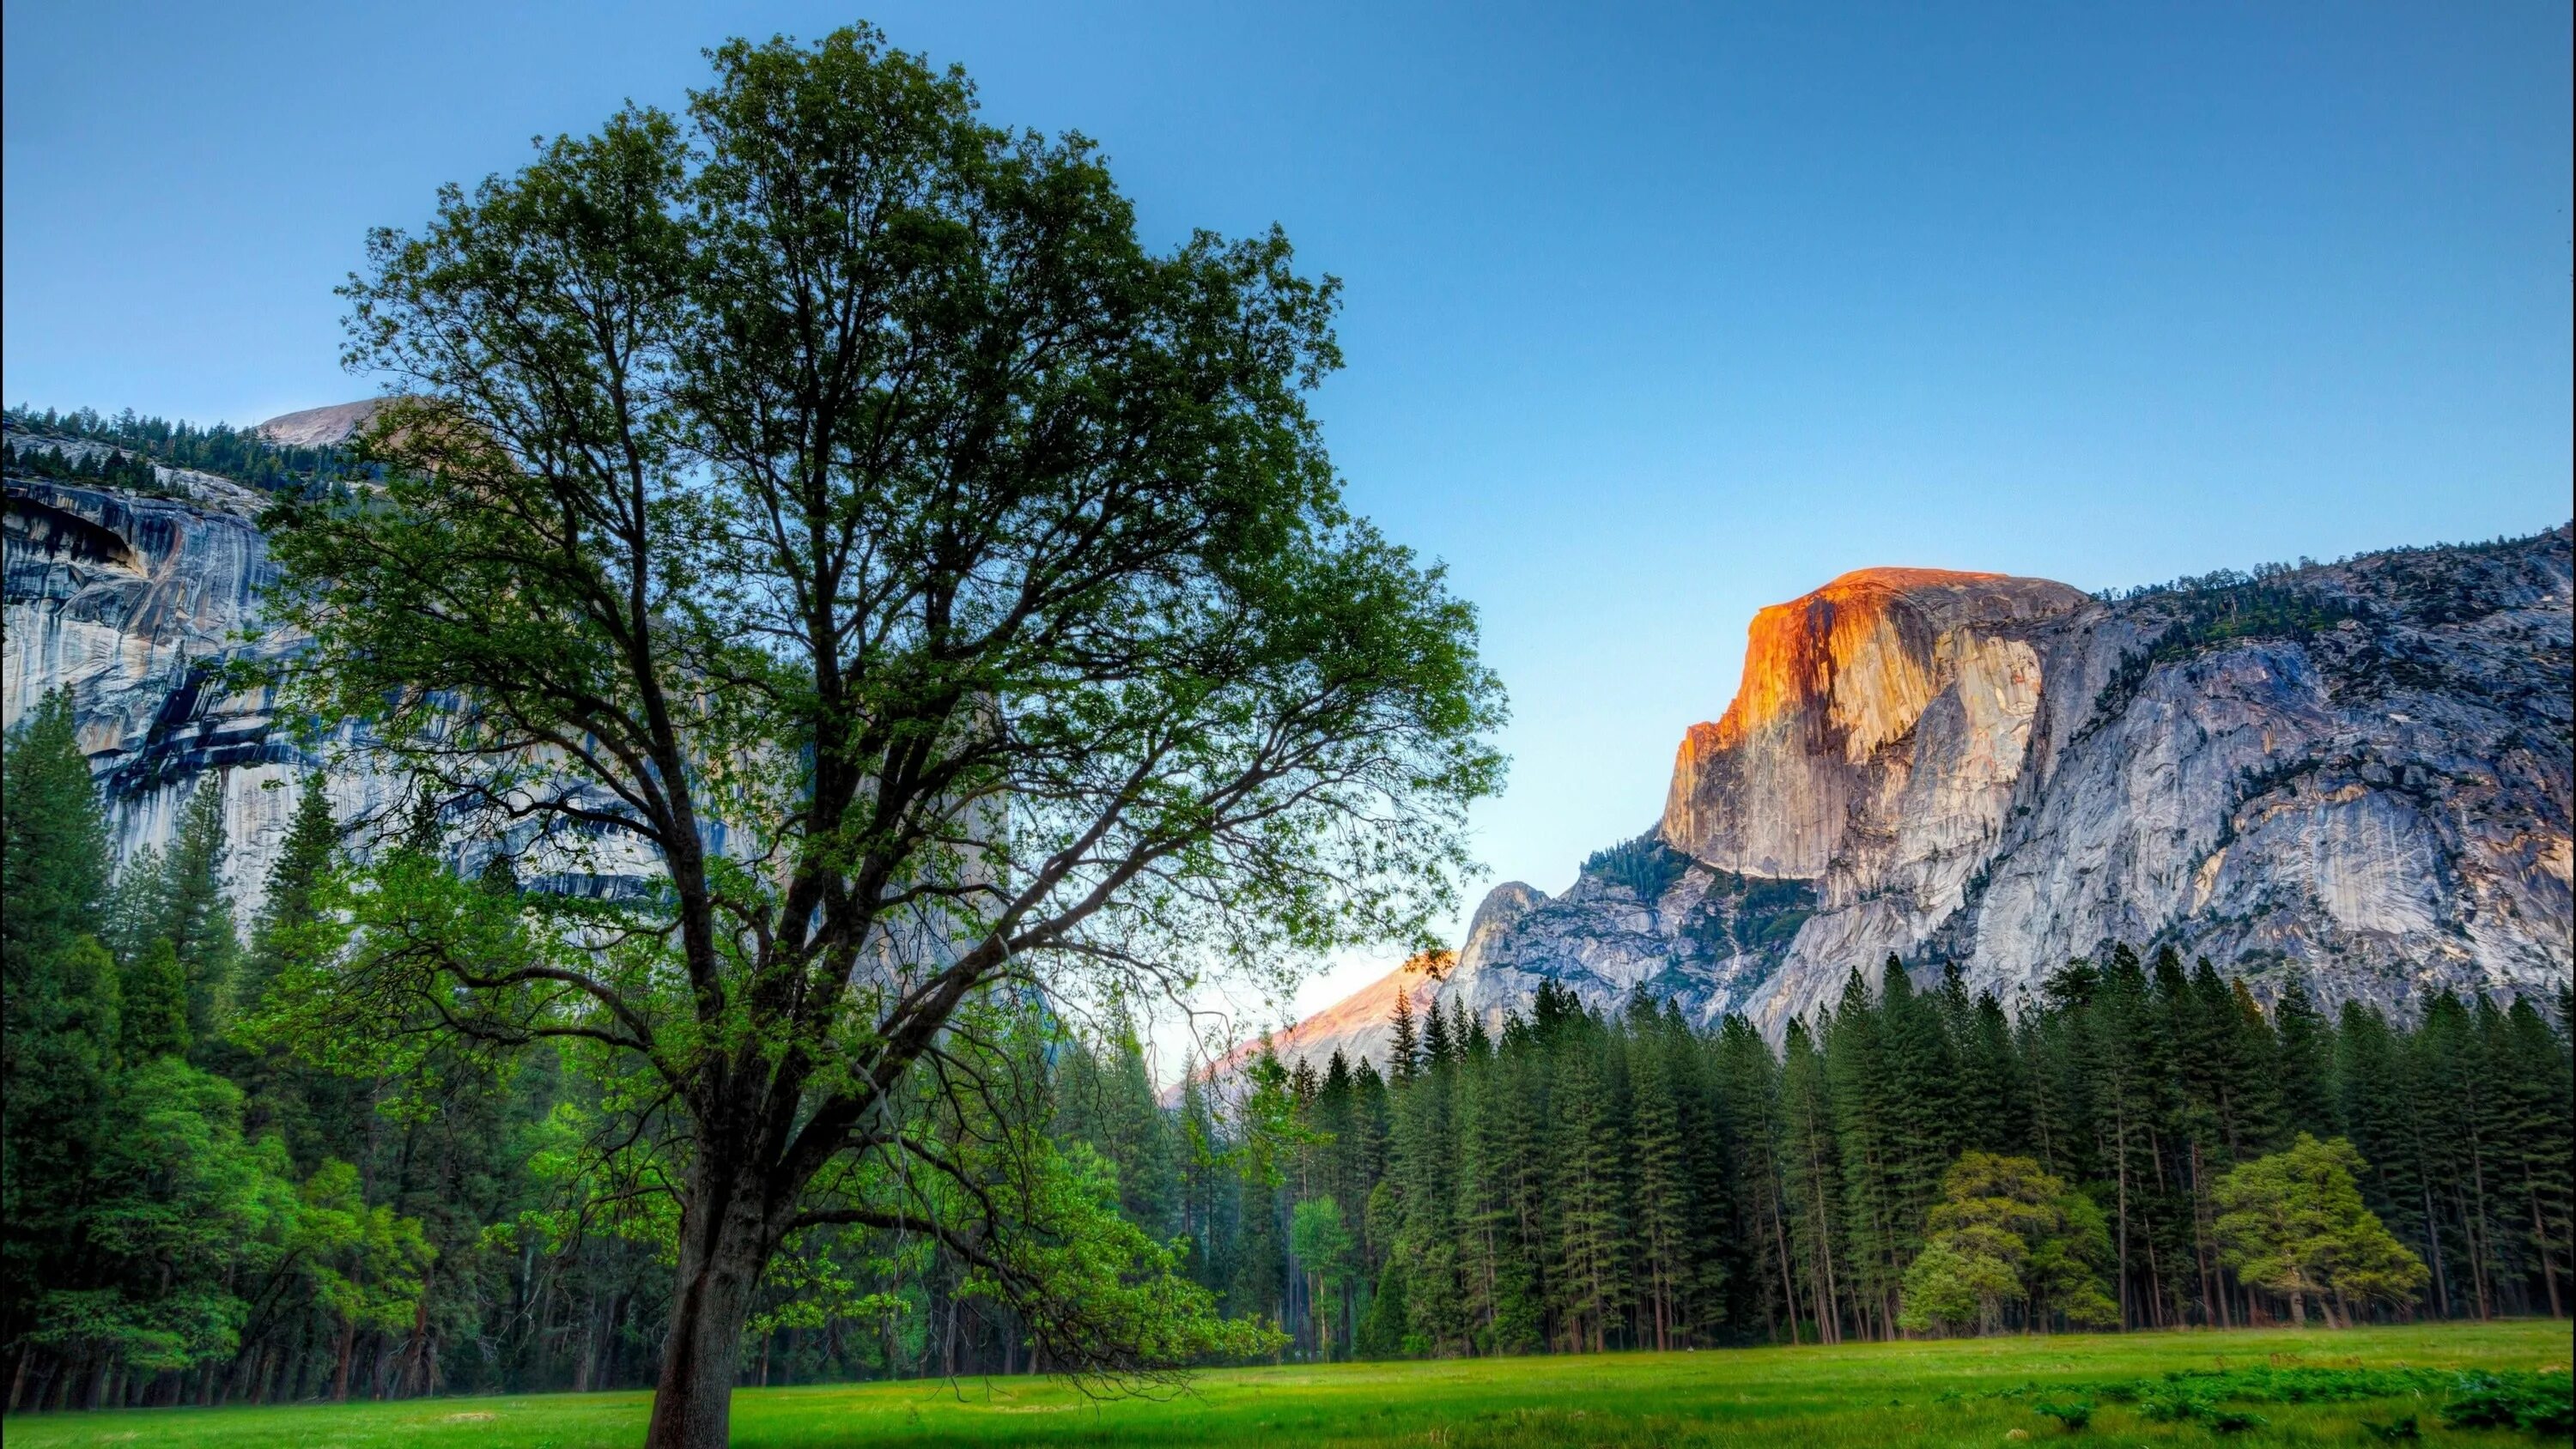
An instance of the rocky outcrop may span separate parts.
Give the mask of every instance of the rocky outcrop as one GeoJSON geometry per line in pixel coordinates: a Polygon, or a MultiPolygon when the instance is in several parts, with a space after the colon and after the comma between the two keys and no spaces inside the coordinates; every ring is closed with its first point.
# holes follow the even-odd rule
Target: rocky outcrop
{"type": "MultiPolygon", "coordinates": [[[[1241,1043],[1196,1072],[1204,1080],[1220,1083],[1235,1080],[1266,1046],[1284,1062],[1309,1061],[1321,1072],[1337,1051],[1355,1068],[1364,1058],[1383,1070],[1393,1034],[1392,1020],[1400,997],[1419,1019],[1440,996],[1444,980],[1456,962],[1451,952],[1419,954],[1354,994],[1282,1031],[1241,1043]]],[[[1178,1101],[1180,1089],[1176,1081],[1165,1092],[1166,1102],[1178,1101]]]]}
{"type": "Polygon", "coordinates": [[[1673,1001],[1703,1025],[1742,1010],[1774,1036],[1831,999],[1855,969],[1873,980],[1891,954],[1926,973],[1956,963],[1972,985],[2016,1003],[2058,965],[2118,942],[2206,957],[2268,999],[2296,969],[2330,1002],[2357,998],[2406,1015],[2437,991],[2554,992],[2571,976],[2572,757],[2570,528],[2515,542],[2410,550],[2100,600],[2046,580],[1910,569],[1862,570],[1755,617],[1738,694],[1721,718],[1684,736],[1662,818],[1649,836],[1595,856],[1557,898],[1514,881],[1488,895],[1439,994],[1494,1016],[1548,980],[1605,1009],[1640,993],[1673,1001]]]}
{"type": "Polygon", "coordinates": [[[1988,812],[2019,771],[2040,684],[2034,636],[2088,602],[2081,592],[2046,580],[1916,569],[1870,569],[1843,575],[1801,599],[1761,610],[1751,625],[1741,685],[1719,721],[1692,727],[1682,741],[1659,834],[1669,845],[1721,869],[1772,877],[1819,878],[1865,834],[1890,831],[1928,806],[1943,819],[1988,812]],[[1961,794],[1962,799],[1907,800],[1915,751],[1933,751],[1923,773],[1929,787],[1961,794]]]}
{"type": "MultiPolygon", "coordinates": [[[[256,521],[269,495],[214,475],[160,466],[147,493],[29,476],[6,478],[5,588],[0,588],[0,723],[11,727],[49,691],[70,691],[81,737],[108,808],[120,861],[167,840],[191,792],[210,785],[223,793],[228,830],[227,883],[244,921],[256,912],[301,787],[320,779],[359,848],[381,827],[401,828],[412,805],[401,781],[364,768],[323,768],[354,736],[344,731],[317,743],[286,728],[266,687],[236,684],[230,665],[280,661],[302,645],[302,638],[262,622],[257,600],[275,576],[256,521]]],[[[474,871],[495,852],[508,851],[523,884],[586,895],[640,887],[659,869],[640,841],[613,830],[536,839],[534,825],[522,824],[455,844],[458,865],[474,871]]],[[[276,437],[337,443],[372,412],[373,404],[353,404],[275,419],[260,430],[276,437]]],[[[110,451],[104,444],[50,435],[31,437],[10,428],[12,446],[58,453],[69,462],[110,451]]],[[[722,826],[709,824],[709,844],[723,849],[722,826]]]]}
{"type": "Polygon", "coordinates": [[[286,413],[258,424],[251,431],[269,442],[288,447],[331,447],[348,441],[367,425],[381,404],[379,400],[370,399],[286,413]]]}
{"type": "MultiPolygon", "coordinates": [[[[2570,976],[2572,756],[2570,528],[2503,544],[2392,551],[2334,564],[2101,600],[2044,580],[1924,570],[1868,569],[1756,616],[1734,703],[1683,739],[1662,819],[1643,837],[1595,855],[1560,896],[1511,882],[1491,892],[1446,971],[1402,970],[1283,1039],[1293,1048],[1379,1056],[1394,993],[1459,1000],[1490,1017],[1551,979],[1604,1008],[1645,992],[1705,1023],[1742,1010],[1775,1033],[1893,954],[1925,971],[1952,963],[2012,1002],[2059,963],[2118,941],[2206,956],[2268,996],[2289,969],[2307,970],[2323,995],[2410,1011],[2429,991],[2554,989],[2570,976]]],[[[271,575],[255,518],[264,496],[220,477],[162,468],[150,495],[41,479],[8,479],[0,710],[12,725],[50,688],[69,689],[125,853],[165,839],[185,794],[210,778],[226,793],[236,896],[252,909],[311,758],[279,728],[265,691],[227,687],[225,664],[292,651],[298,640],[260,628],[255,600],[271,575]]],[[[548,868],[566,889],[611,889],[650,870],[636,850],[604,840],[548,868]]],[[[396,792],[379,777],[335,773],[328,784],[342,818],[383,815],[396,792]]],[[[365,419],[356,405],[273,420],[280,433],[335,442],[365,419]]],[[[68,458],[98,445],[44,438],[68,458]]]]}
{"type": "MultiPolygon", "coordinates": [[[[80,736],[108,802],[120,855],[166,841],[181,805],[203,777],[224,791],[231,849],[228,874],[237,899],[254,910],[295,801],[293,787],[309,761],[277,735],[264,693],[228,691],[220,675],[233,658],[294,647],[284,637],[239,638],[256,624],[255,600],[272,573],[253,516],[259,496],[225,480],[166,468],[159,471],[166,498],[17,477],[6,481],[5,610],[0,610],[0,709],[11,726],[53,688],[72,692],[80,736]]],[[[364,787],[352,780],[343,813],[358,807],[364,787]]]]}

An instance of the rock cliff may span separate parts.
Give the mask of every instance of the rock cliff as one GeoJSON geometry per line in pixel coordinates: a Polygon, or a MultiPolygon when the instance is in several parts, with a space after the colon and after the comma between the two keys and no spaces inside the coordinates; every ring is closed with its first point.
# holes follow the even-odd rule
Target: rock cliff
{"type": "Polygon", "coordinates": [[[1952,963],[2011,1003],[2059,964],[2117,941],[2205,956],[2268,999],[2295,968],[2329,1001],[2372,1001],[2404,1015],[2438,990],[2555,991],[2571,974],[2571,649],[2570,527],[2502,544],[2414,549],[2100,598],[2046,580],[1910,569],[1864,569],[1755,617],[1734,702],[1683,737],[1662,818],[1646,836],[1594,856],[1560,897],[1508,882],[1486,898],[1439,993],[1495,1014],[1550,979],[1605,1007],[1644,990],[1705,1023],[1742,1010],[1773,1036],[1838,993],[1852,970],[1874,979],[1891,953],[1925,973],[1952,963]]]}
{"type": "MultiPolygon", "coordinates": [[[[154,489],[142,492],[50,478],[11,476],[5,480],[5,536],[0,538],[0,722],[11,727],[49,691],[62,687],[72,694],[81,739],[107,803],[120,861],[146,846],[165,844],[190,793],[208,780],[223,793],[228,831],[227,882],[245,921],[256,911],[304,780],[323,778],[322,759],[283,728],[267,690],[227,687],[227,663],[283,657],[302,641],[261,623],[256,600],[274,575],[256,519],[269,497],[226,478],[156,466],[154,489]]],[[[607,834],[572,846],[520,851],[522,879],[577,891],[617,890],[652,873],[651,860],[633,841],[607,834]]],[[[343,823],[393,821],[405,806],[399,782],[367,772],[331,771],[325,784],[343,823]]],[[[306,445],[342,441],[374,405],[354,404],[296,414],[259,426],[261,434],[306,445]]],[[[11,444],[57,452],[71,462],[109,449],[74,438],[24,436],[12,425],[11,444]]]]}
{"type": "MultiPolygon", "coordinates": [[[[230,841],[229,874],[236,897],[254,910],[293,806],[302,755],[275,735],[266,697],[227,692],[217,678],[225,662],[243,653],[291,648],[292,640],[237,638],[256,622],[255,598],[271,574],[261,536],[252,520],[261,498],[223,479],[166,468],[158,470],[167,498],[23,477],[6,481],[5,593],[0,604],[0,711],[12,726],[50,690],[67,687],[74,698],[80,735],[109,804],[120,856],[166,841],[179,808],[200,777],[211,774],[224,792],[230,841]]],[[[343,813],[358,806],[359,785],[352,781],[343,813]]]]}

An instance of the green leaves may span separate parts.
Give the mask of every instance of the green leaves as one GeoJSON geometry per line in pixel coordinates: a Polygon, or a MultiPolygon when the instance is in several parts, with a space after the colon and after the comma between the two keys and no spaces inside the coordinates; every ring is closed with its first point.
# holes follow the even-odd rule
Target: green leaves
{"type": "Polygon", "coordinates": [[[1928,1212],[1926,1245],[1906,1270],[1899,1324],[1911,1331],[1971,1329],[1990,1333],[2000,1328],[2002,1304],[2029,1302],[2038,1317],[2057,1310],[2078,1326],[2107,1326],[2117,1314],[2102,1286],[2101,1266],[2108,1253],[2098,1209],[2030,1159],[1972,1151],[1962,1154],[1943,1179],[1941,1200],[1928,1212]]]}
{"type": "Polygon", "coordinates": [[[2354,1177],[2365,1166],[2349,1143],[2340,1138],[2321,1143],[2303,1132],[2289,1150],[2238,1166],[2219,1182],[2214,1195],[2223,1212],[2214,1225],[2222,1261],[2249,1282],[2291,1299],[2295,1322],[2307,1298],[2315,1296],[2333,1323],[2337,1302],[2362,1308],[2373,1302],[2409,1305],[2430,1279],[2429,1269],[2409,1250],[2397,1242],[2364,1205],[2354,1177]]]}
{"type": "MultiPolygon", "coordinates": [[[[388,852],[340,897],[349,945],[281,976],[271,1020],[340,1053],[426,1065],[440,1036],[498,1050],[548,1040],[613,1087],[603,1100],[670,1153],[689,1236],[758,1258],[798,1220],[809,1193],[897,1150],[883,1128],[967,1005],[1002,987],[1105,996],[1286,963],[1355,940],[1420,941],[1465,872],[1464,808],[1500,785],[1501,690],[1476,658],[1474,615],[1423,562],[1347,513],[1303,395],[1337,364],[1334,282],[1301,276],[1280,233],[1149,251],[1092,143],[987,126],[966,84],[856,26],[812,43],[725,44],[683,119],[630,107],[589,136],[556,138],[517,174],[443,192],[423,230],[378,232],[349,297],[350,361],[397,383],[363,448],[385,481],[367,494],[283,504],[274,516],[278,615],[314,635],[287,685],[314,718],[362,720],[359,749],[418,780],[424,820],[548,889],[483,893],[445,876],[432,848],[388,852]],[[743,1214],[716,1233],[696,1212],[743,1214]]],[[[1041,1277],[1100,1278],[1081,1256],[1029,1260],[1041,1277]]],[[[1039,1204],[1073,1221],[1079,1192],[1039,1204]]]]}

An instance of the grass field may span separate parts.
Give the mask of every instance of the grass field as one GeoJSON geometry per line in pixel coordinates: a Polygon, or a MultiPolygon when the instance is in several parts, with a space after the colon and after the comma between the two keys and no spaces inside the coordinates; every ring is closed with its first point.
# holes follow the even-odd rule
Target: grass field
{"type": "MultiPolygon", "coordinates": [[[[1024,1379],[741,1391],[734,1400],[735,1445],[776,1449],[867,1446],[1247,1445],[1527,1449],[1730,1444],[1845,1446],[2067,1444],[2365,1444],[2403,1441],[2399,1420],[2413,1414],[2425,1442],[2506,1445],[2545,1441],[2533,1432],[2444,1428],[2441,1415],[2462,1370],[2501,1374],[2527,1388],[2536,1369],[2562,1394],[2570,1358],[2570,1326],[2561,1322],[2315,1332],[2187,1333],[1237,1370],[1204,1373],[1174,1397],[1096,1401],[1056,1382],[1024,1379]],[[2199,1380],[2204,1399],[2253,1383],[2257,1399],[2214,1404],[2174,1422],[2169,1372],[2240,1370],[2232,1378],[2199,1380]],[[2411,1377],[2413,1393],[2331,1402],[2277,1402],[2284,1395],[2373,1391],[2411,1377]],[[2072,1431],[2036,1407],[2093,1404],[2089,1426],[2072,1431]]],[[[583,1449],[639,1443],[649,1398],[645,1393],[436,1400],[277,1409],[170,1410],[12,1417],[4,1425],[8,1449],[119,1445],[236,1449],[275,1445],[325,1449],[583,1449]]]]}

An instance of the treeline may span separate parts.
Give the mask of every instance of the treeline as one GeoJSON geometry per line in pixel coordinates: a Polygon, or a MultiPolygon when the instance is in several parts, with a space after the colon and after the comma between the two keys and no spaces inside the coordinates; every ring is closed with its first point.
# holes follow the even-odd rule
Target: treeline
{"type": "MultiPolygon", "coordinates": [[[[200,777],[165,853],[146,850],[114,869],[107,823],[60,692],[8,735],[0,810],[5,819],[5,1022],[0,1057],[7,1108],[0,1152],[0,1368],[12,1410],[649,1386],[661,1348],[673,1224],[658,1199],[620,1201],[597,1180],[601,1080],[547,1047],[502,1053],[433,1049],[398,1078],[349,1061],[326,1066],[262,1030],[257,1009],[271,980],[320,947],[318,899],[340,838],[323,792],[306,782],[258,917],[239,921],[224,886],[227,832],[220,776],[200,777]]],[[[966,1290],[966,1267],[917,1236],[906,1242],[853,1229],[808,1232],[765,1284],[751,1373],[756,1383],[1032,1369],[1029,1337],[1007,1310],[966,1290]]]]}
{"type": "MultiPolygon", "coordinates": [[[[976,1117],[940,1133],[1050,1133],[1101,1210],[1173,1250],[1234,1319],[1280,1323],[1303,1357],[1448,1355],[1821,1341],[1922,1332],[2265,1322],[2312,1307],[2335,1317],[2564,1313],[2570,1236],[2568,1007],[2437,998],[2411,1027],[2357,1006],[2325,1019],[2292,982],[2272,1014],[2210,970],[2126,953],[2062,970],[2017,1018],[1950,978],[1922,992],[1898,969],[1771,1048],[1740,1018],[1704,1035],[1648,1003],[1601,1015],[1546,987],[1525,1016],[1399,1015],[1388,1063],[1256,1061],[1221,1097],[1194,1079],[1164,1107],[1132,1025],[1079,1034],[1021,1002],[985,1014],[976,1117]],[[2289,1244],[2262,1226],[2283,1217],[2324,1226],[2289,1244]]],[[[5,1124],[0,1363],[12,1409],[634,1387],[651,1383],[662,1340],[674,1223],[653,1130],[602,1146],[608,1093],[635,1089],[563,1049],[430,1046],[398,1066],[296,1041],[262,1013],[270,981],[328,959],[339,831],[322,792],[306,782],[258,915],[242,921],[226,891],[222,780],[202,777],[166,849],[113,865],[107,824],[60,693],[9,734],[5,764],[5,1124]]],[[[800,1233],[763,1281],[744,1360],[753,1384],[1047,1370],[1042,1341],[936,1235],[834,1226],[800,1233]]]]}
{"type": "Polygon", "coordinates": [[[220,475],[259,489],[277,491],[326,483],[340,474],[345,461],[339,449],[279,445],[250,430],[220,424],[207,427],[123,410],[110,416],[89,408],[38,411],[22,404],[9,407],[5,415],[12,428],[101,443],[174,467],[220,475]]]}
{"type": "Polygon", "coordinates": [[[59,446],[41,446],[31,442],[25,449],[0,438],[0,470],[11,476],[24,476],[100,485],[159,495],[166,493],[152,464],[139,456],[111,449],[100,451],[77,449],[68,459],[59,446]]]}
{"type": "MultiPolygon", "coordinates": [[[[1951,974],[1923,990],[1892,960],[1876,992],[1856,972],[1832,1010],[1791,1026],[1777,1055],[1742,1017],[1697,1034],[1667,1005],[1590,1014],[1552,985],[1494,1030],[1453,1005],[1414,1022],[1400,1001],[1388,1073],[1367,1062],[1257,1062],[1235,1127],[1220,1127],[1194,1084],[1168,1143],[1148,1125],[1097,1137],[1134,1182],[1133,1208],[1189,1235],[1235,1312],[1277,1314],[1308,1353],[1449,1355],[1882,1338],[1931,1329],[2231,1326],[2280,1322],[2285,1315],[2474,1317],[2568,1311],[2571,1136],[2567,1004],[2435,998],[2411,1028],[2355,1003],[2328,1019],[2293,977],[2270,1014],[2207,965],[2121,950],[2059,970],[2017,1019],[1951,974]],[[2265,1225],[2266,1204],[2304,1215],[2306,1240],[2286,1243],[2265,1225]],[[2009,1229],[2000,1257],[1975,1246],[2009,1229]]],[[[1116,1119],[1146,1125],[1132,1084],[1116,1119]]]]}

